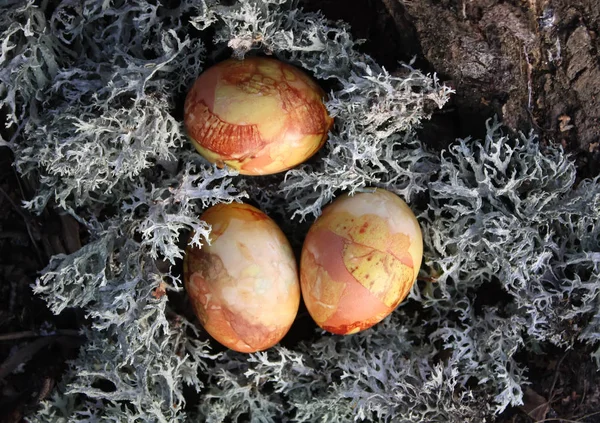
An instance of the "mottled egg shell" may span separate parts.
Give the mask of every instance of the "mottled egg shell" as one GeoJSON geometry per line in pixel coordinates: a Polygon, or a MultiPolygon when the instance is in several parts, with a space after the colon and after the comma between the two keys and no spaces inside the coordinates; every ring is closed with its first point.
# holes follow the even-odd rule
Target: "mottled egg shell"
{"type": "Polygon", "coordinates": [[[189,136],[197,151],[211,162],[231,167],[246,175],[261,175],[277,173],[293,167],[305,161],[318,151],[324,143],[333,121],[322,102],[323,92],[315,82],[298,68],[273,59],[254,57],[240,61],[231,59],[221,62],[205,71],[196,81],[186,98],[184,109],[184,122],[189,136]]]}
{"type": "Polygon", "coordinates": [[[209,334],[226,347],[241,352],[253,352],[266,349],[278,343],[288,331],[296,316],[300,300],[300,289],[295,258],[287,239],[275,222],[257,208],[245,204],[233,203],[213,206],[204,212],[200,218],[213,226],[210,236],[211,244],[200,248],[188,246],[184,261],[184,276],[185,286],[199,320],[209,334]]]}
{"type": "Polygon", "coordinates": [[[423,245],[421,230],[414,214],[404,201],[389,191],[378,189],[373,192],[341,197],[326,208],[309,230],[303,248],[301,258],[301,285],[304,301],[311,316],[320,327],[335,334],[352,334],[373,326],[389,315],[408,294],[416,279],[422,261],[423,245]]]}

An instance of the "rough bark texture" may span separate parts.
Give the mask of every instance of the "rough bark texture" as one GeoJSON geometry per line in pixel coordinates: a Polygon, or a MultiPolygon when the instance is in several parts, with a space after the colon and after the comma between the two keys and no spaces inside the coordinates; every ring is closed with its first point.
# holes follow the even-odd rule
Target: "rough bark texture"
{"type": "Polygon", "coordinates": [[[576,155],[583,177],[600,173],[600,57],[598,52],[600,28],[600,1],[593,0],[348,0],[342,9],[335,0],[314,1],[305,0],[306,7],[323,10],[328,17],[344,19],[350,22],[356,35],[367,40],[363,48],[391,70],[399,60],[407,61],[416,56],[416,66],[429,71],[434,71],[456,89],[456,94],[446,112],[434,118],[423,138],[441,148],[457,136],[482,136],[482,121],[494,115],[500,116],[507,126],[516,131],[538,130],[543,141],[560,143],[576,155]]]}
{"type": "Polygon", "coordinates": [[[600,28],[600,2],[591,0],[383,0],[397,26],[415,32],[424,58],[457,88],[455,102],[463,117],[480,114],[498,114],[512,130],[538,129],[545,140],[561,143],[571,150],[580,154],[580,163],[588,173],[596,173],[600,136],[600,58],[598,54],[598,32],[600,28]]]}

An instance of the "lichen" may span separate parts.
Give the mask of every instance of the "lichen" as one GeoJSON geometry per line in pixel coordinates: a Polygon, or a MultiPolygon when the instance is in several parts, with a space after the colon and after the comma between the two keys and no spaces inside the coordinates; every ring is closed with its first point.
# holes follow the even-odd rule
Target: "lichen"
{"type": "Polygon", "coordinates": [[[359,50],[346,25],[300,9],[293,0],[255,0],[223,5],[212,0],[75,2],[64,0],[44,9],[32,2],[8,1],[1,16],[0,100],[12,138],[0,142],[15,152],[17,170],[39,181],[39,191],[24,205],[37,213],[48,207],[61,207],[78,220],[89,236],[89,243],[76,253],[54,257],[33,288],[55,313],[78,306],[92,322],[82,330],[87,340],[55,392],[29,420],[39,422],[127,421],[151,422],[196,421],[311,422],[316,421],[481,422],[522,401],[522,386],[527,383],[526,370],[516,357],[519,350],[539,351],[548,342],[563,346],[600,341],[600,180],[576,181],[575,165],[559,147],[541,147],[533,136],[509,137],[492,121],[485,140],[459,140],[440,154],[426,149],[414,132],[430,115],[431,106],[442,107],[452,91],[434,77],[406,65],[392,75],[359,50]],[[350,337],[336,337],[319,332],[290,346],[249,355],[214,351],[201,328],[186,319],[168,294],[183,291],[177,270],[189,231],[195,233],[190,242],[199,246],[208,241],[211,228],[198,218],[207,205],[250,199],[283,222],[298,248],[302,231],[336,195],[382,186],[402,196],[419,215],[425,239],[425,265],[407,303],[374,328],[350,337]],[[312,162],[287,172],[283,179],[241,177],[228,170],[214,168],[194,152],[182,129],[181,103],[187,89],[209,60],[230,55],[240,58],[252,54],[268,54],[305,69],[329,89],[326,105],[336,122],[325,147],[312,162]],[[502,298],[489,298],[488,290],[502,291],[502,298]]]}

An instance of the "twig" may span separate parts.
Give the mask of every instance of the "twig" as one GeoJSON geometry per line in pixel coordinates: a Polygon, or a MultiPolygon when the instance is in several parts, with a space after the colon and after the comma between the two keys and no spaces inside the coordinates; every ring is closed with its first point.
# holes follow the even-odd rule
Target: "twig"
{"type": "Polygon", "coordinates": [[[548,403],[552,402],[554,398],[554,389],[556,385],[558,378],[559,374],[559,370],[562,364],[562,363],[570,351],[566,351],[557,364],[555,374],[551,388],[549,392],[549,398],[548,403]]]}
{"type": "Polygon", "coordinates": [[[17,332],[5,334],[0,335],[0,341],[9,341],[23,339],[27,338],[42,337],[47,337],[59,335],[64,336],[80,336],[79,331],[75,330],[66,329],[62,330],[58,330],[49,335],[46,336],[34,331],[27,331],[17,332]]]}
{"type": "Polygon", "coordinates": [[[534,408],[526,413],[528,417],[532,418],[537,423],[544,421],[545,420],[536,420],[532,415],[538,410],[547,405],[550,410],[551,405],[554,401],[554,389],[557,382],[558,377],[560,368],[569,351],[566,351],[561,358],[557,364],[553,381],[551,388],[548,395],[548,400],[534,408]]]}
{"type": "Polygon", "coordinates": [[[47,378],[44,378],[43,384],[38,394],[36,399],[38,403],[43,400],[51,393],[54,382],[50,377],[45,377],[47,378]]]}
{"type": "MultiPolygon", "coordinates": [[[[533,396],[540,399],[541,403],[532,409],[528,411],[526,409],[525,404],[520,407],[532,420],[536,422],[541,418],[545,418],[550,409],[550,402],[536,392],[532,389],[528,387],[524,393],[524,397],[529,397],[531,400],[533,396]],[[538,410],[541,414],[538,418],[538,410]]],[[[528,400],[525,401],[528,402],[528,400]]]]}
{"type": "Polygon", "coordinates": [[[416,278],[420,281],[428,282],[432,283],[436,283],[438,280],[437,278],[429,276],[419,276],[416,278]]]}
{"type": "Polygon", "coordinates": [[[579,410],[583,404],[586,397],[587,389],[588,391],[588,382],[585,378],[584,381],[584,389],[581,400],[579,404],[576,408],[575,411],[579,410]]]}
{"type": "Polygon", "coordinates": [[[12,231],[5,231],[1,233],[0,234],[0,239],[12,239],[19,240],[23,238],[23,234],[22,232],[12,231]]]}
{"type": "MultiPolygon", "coordinates": [[[[43,265],[44,263],[43,257],[31,230],[30,223],[30,217],[25,214],[21,209],[4,190],[0,186],[0,193],[8,200],[11,205],[15,210],[23,219],[25,223],[27,231],[37,255],[38,260],[40,265],[43,265]]],[[[19,182],[19,187],[21,191],[22,197],[24,193],[21,186],[19,182]]]]}
{"type": "Polygon", "coordinates": [[[577,418],[577,420],[582,420],[586,419],[595,415],[599,415],[600,413],[600,411],[595,411],[597,412],[590,413],[583,416],[577,418]]]}
{"type": "Polygon", "coordinates": [[[53,337],[46,337],[40,338],[20,349],[15,353],[6,359],[0,366],[0,381],[2,381],[5,377],[9,375],[22,364],[27,362],[38,352],[45,347],[54,342],[60,337],[51,336],[53,337]]]}
{"type": "Polygon", "coordinates": [[[69,214],[62,213],[58,215],[61,221],[63,240],[64,238],[64,245],[69,253],[73,253],[77,251],[82,248],[81,241],[79,235],[79,225],[77,221],[69,214]]]}
{"type": "Polygon", "coordinates": [[[8,334],[0,335],[0,341],[5,341],[22,339],[26,338],[35,337],[39,335],[35,332],[33,331],[26,331],[22,332],[10,333],[8,334]]]}
{"type": "Polygon", "coordinates": [[[523,44],[523,49],[527,65],[528,89],[528,110],[532,110],[533,85],[532,80],[532,73],[533,67],[531,63],[528,55],[527,46],[523,44]]]}
{"type": "MultiPolygon", "coordinates": [[[[16,140],[21,133],[23,129],[27,122],[27,119],[24,119],[21,123],[17,128],[11,138],[8,142],[2,142],[2,144],[0,144],[0,146],[5,146],[11,149],[11,151],[13,147],[16,141],[16,140]]],[[[2,137],[0,135],[0,142],[2,141],[2,137]]]]}
{"type": "Polygon", "coordinates": [[[24,220],[28,220],[28,217],[21,209],[5,191],[0,186],[0,194],[4,195],[4,196],[8,201],[14,209],[24,220]]]}
{"type": "Polygon", "coordinates": [[[556,422],[577,423],[584,423],[583,420],[593,416],[595,415],[599,415],[600,411],[595,412],[591,413],[584,415],[580,417],[576,417],[577,420],[573,420],[561,418],[559,417],[553,418],[549,418],[537,421],[536,423],[556,422]]]}

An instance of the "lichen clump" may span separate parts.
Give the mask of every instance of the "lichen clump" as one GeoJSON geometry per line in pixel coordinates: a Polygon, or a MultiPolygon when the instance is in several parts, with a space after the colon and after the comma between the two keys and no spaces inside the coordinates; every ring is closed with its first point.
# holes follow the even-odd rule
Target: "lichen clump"
{"type": "Polygon", "coordinates": [[[540,148],[534,136],[506,137],[497,123],[490,123],[485,140],[459,140],[441,154],[428,151],[415,136],[415,128],[429,117],[427,104],[442,107],[452,91],[434,78],[406,65],[392,75],[357,49],[346,25],[327,21],[321,14],[301,11],[292,0],[255,0],[222,5],[213,0],[150,1],[52,2],[52,8],[11,0],[1,13],[0,99],[11,138],[0,141],[14,150],[17,170],[39,180],[39,190],[26,205],[32,212],[58,206],[76,218],[89,234],[89,243],[76,253],[54,257],[33,288],[56,314],[69,307],[82,307],[92,324],[83,331],[87,340],[60,385],[30,420],[39,422],[128,421],[235,421],[239,418],[258,422],[367,420],[483,422],[521,401],[526,368],[514,358],[519,350],[539,351],[548,343],[567,347],[577,341],[597,344],[600,339],[600,185],[598,179],[575,183],[575,166],[559,147],[540,148]],[[283,232],[298,246],[300,227],[321,214],[322,207],[340,193],[355,193],[367,187],[381,187],[399,195],[420,214],[425,244],[425,279],[414,285],[409,302],[371,330],[348,337],[315,336],[292,345],[249,355],[215,351],[195,324],[187,320],[165,295],[152,295],[159,286],[173,293],[183,290],[175,266],[186,247],[178,242],[185,231],[193,231],[192,245],[205,245],[211,228],[197,217],[206,206],[249,198],[271,217],[286,216],[283,232]],[[209,57],[230,52],[237,58],[263,52],[307,71],[331,88],[326,106],[336,123],[317,160],[288,171],[282,179],[263,179],[260,184],[205,162],[185,139],[180,108],[185,94],[207,63],[209,57]],[[477,293],[493,285],[507,295],[504,301],[475,304],[477,293]],[[199,395],[185,396],[189,386],[199,395]]]}

